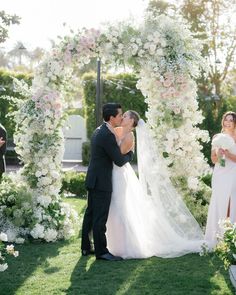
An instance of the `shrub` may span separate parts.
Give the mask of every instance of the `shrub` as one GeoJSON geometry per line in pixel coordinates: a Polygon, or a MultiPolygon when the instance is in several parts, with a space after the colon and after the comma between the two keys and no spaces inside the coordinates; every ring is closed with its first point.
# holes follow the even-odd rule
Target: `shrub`
{"type": "Polygon", "coordinates": [[[90,142],[83,142],[82,147],[82,163],[85,167],[86,166],[89,164],[90,156],[90,142]]]}
{"type": "Polygon", "coordinates": [[[63,173],[62,182],[61,193],[73,194],[79,197],[86,197],[87,193],[87,191],[85,187],[85,181],[86,173],[82,172],[72,171],[68,171],[63,173]]]}
{"type": "Polygon", "coordinates": [[[7,149],[6,158],[7,164],[14,164],[18,163],[17,156],[14,150],[13,137],[15,130],[15,123],[8,115],[16,110],[16,106],[11,103],[10,101],[5,98],[5,96],[20,98],[24,99],[24,97],[18,93],[14,91],[13,82],[13,78],[16,78],[20,80],[24,80],[29,86],[32,81],[32,76],[28,74],[21,74],[0,69],[0,87],[1,85],[0,94],[0,121],[2,125],[6,128],[7,132],[7,137],[8,139],[7,144],[8,148],[7,149]],[[10,146],[10,151],[9,149],[10,146]]]}

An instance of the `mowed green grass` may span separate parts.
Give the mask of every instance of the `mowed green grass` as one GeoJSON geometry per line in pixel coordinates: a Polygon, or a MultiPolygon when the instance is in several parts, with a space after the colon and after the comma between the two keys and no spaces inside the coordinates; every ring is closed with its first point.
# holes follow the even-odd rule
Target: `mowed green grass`
{"type": "MultiPolygon", "coordinates": [[[[20,251],[20,256],[16,258],[10,257],[8,270],[0,274],[0,295],[6,295],[16,294],[19,295],[49,294],[100,295],[120,294],[133,295],[203,295],[207,294],[222,295],[234,294],[234,289],[231,284],[228,273],[222,266],[222,264],[218,259],[210,257],[201,257],[196,254],[192,254],[177,258],[171,259],[164,259],[155,257],[147,259],[137,260],[128,260],[116,262],[96,261],[94,256],[82,257],[80,249],[80,239],[78,236],[70,241],[62,241],[54,243],[29,243],[22,245],[16,245],[16,249],[20,251]]],[[[83,212],[87,201],[76,198],[71,198],[66,201],[70,203],[80,212],[83,212]]]]}

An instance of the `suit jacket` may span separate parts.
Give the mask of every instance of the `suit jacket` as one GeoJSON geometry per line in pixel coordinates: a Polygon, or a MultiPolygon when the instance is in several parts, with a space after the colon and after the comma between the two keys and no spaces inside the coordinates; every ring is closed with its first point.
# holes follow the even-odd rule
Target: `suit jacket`
{"type": "Polygon", "coordinates": [[[5,144],[3,144],[0,148],[0,173],[1,175],[4,171],[5,173],[6,168],[5,159],[6,147],[7,133],[4,127],[0,124],[0,137],[1,137],[5,140],[5,144]]]}
{"type": "Polygon", "coordinates": [[[94,131],[93,135],[91,139],[91,156],[89,165],[85,181],[87,189],[94,189],[104,191],[112,192],[112,176],[113,162],[118,166],[122,166],[131,160],[134,152],[129,152],[128,154],[124,155],[121,154],[120,149],[116,141],[115,135],[110,131],[105,123],[104,123],[94,131]]]}

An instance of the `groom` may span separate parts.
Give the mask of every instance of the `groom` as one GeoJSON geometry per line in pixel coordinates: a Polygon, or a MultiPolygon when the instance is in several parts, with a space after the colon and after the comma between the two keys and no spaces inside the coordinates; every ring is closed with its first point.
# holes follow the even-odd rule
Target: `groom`
{"type": "Polygon", "coordinates": [[[88,204],[84,216],[82,228],[82,242],[81,247],[83,257],[93,253],[89,236],[92,230],[93,232],[93,236],[96,259],[101,259],[111,261],[121,260],[123,258],[112,255],[107,249],[106,232],[106,226],[111,198],[112,190],[112,174],[113,162],[118,166],[122,166],[132,159],[133,153],[131,152],[125,155],[122,155],[114,134],[114,128],[121,125],[122,119],[122,112],[121,105],[116,103],[108,103],[103,106],[103,115],[104,123],[94,131],[91,141],[91,157],[86,178],[86,187],[88,191],[88,204]]]}

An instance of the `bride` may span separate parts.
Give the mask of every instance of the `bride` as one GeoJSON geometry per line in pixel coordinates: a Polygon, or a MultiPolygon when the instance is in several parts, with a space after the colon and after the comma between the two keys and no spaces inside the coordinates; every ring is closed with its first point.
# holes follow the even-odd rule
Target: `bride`
{"type": "Polygon", "coordinates": [[[130,110],[124,113],[122,124],[115,130],[117,141],[123,154],[133,149],[134,145],[134,136],[132,131],[136,126],[137,141],[138,169],[139,179],[129,163],[125,164],[123,167],[119,167],[114,164],[112,177],[113,185],[113,190],[108,219],[107,224],[107,238],[108,248],[110,252],[125,259],[132,258],[145,258],[153,256],[166,257],[177,257],[188,253],[199,252],[203,243],[203,234],[198,224],[187,208],[184,202],[173,186],[168,175],[168,172],[160,153],[157,151],[153,141],[151,131],[145,123],[136,112],[130,110]]]}

